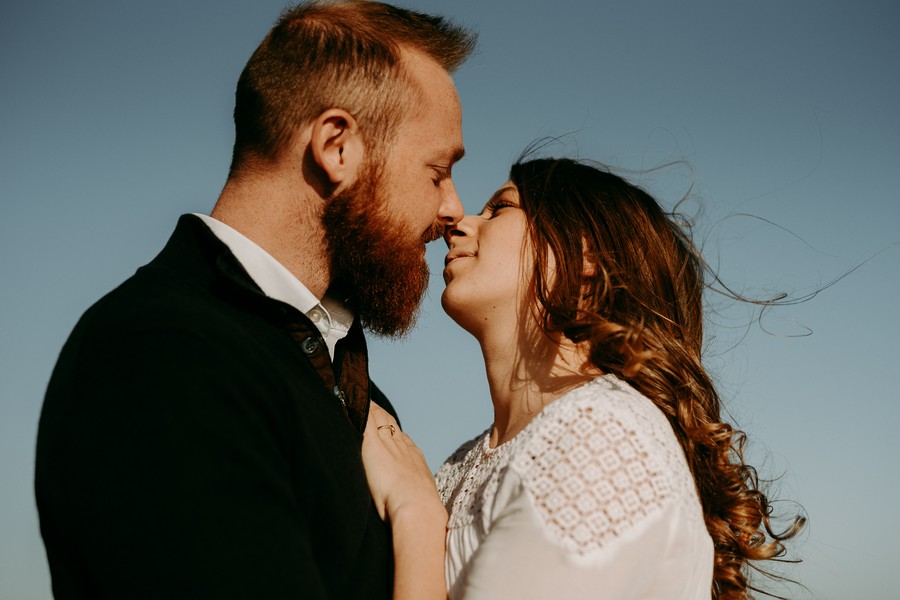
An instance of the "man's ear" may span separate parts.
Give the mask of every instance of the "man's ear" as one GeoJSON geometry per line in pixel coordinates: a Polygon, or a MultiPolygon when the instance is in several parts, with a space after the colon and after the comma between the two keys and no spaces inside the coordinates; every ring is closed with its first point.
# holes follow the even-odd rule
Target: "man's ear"
{"type": "Polygon", "coordinates": [[[358,170],[363,161],[365,149],[356,119],[344,109],[333,108],[327,110],[317,117],[313,123],[310,144],[314,159],[330,182],[337,187],[347,187],[355,182],[358,170]]]}

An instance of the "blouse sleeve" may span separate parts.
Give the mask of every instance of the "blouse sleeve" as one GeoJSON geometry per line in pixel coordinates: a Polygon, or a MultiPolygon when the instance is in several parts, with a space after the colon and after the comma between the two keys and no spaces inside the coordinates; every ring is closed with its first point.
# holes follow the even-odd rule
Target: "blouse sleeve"
{"type": "Polygon", "coordinates": [[[697,579],[681,569],[691,569],[698,552],[708,554],[702,537],[685,534],[698,529],[685,526],[696,519],[695,505],[682,499],[684,486],[694,485],[678,445],[663,416],[656,420],[652,411],[617,411],[615,403],[575,402],[551,419],[544,419],[526,444],[517,449],[493,499],[490,529],[472,559],[466,573],[456,583],[450,597],[471,600],[502,598],[584,598],[623,599],[655,597],[661,588],[666,598],[694,597],[678,591],[685,580],[697,579]]]}

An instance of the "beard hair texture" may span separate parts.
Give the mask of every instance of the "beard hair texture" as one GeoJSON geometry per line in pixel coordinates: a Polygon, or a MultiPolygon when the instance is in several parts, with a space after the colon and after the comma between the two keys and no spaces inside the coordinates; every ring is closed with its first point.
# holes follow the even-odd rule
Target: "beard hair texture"
{"type": "Polygon", "coordinates": [[[428,284],[430,272],[421,250],[421,242],[434,240],[442,234],[443,228],[434,226],[421,237],[406,231],[403,222],[388,214],[381,168],[371,162],[363,168],[356,183],[344,192],[328,200],[322,215],[322,223],[326,233],[329,254],[337,288],[349,296],[348,302],[366,329],[379,336],[399,338],[406,334],[415,324],[420,304],[428,284]]]}

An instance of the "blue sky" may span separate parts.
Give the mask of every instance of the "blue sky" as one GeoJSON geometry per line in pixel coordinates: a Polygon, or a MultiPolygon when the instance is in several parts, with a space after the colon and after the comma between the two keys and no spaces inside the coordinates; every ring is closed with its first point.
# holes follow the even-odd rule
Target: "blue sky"
{"type": "MultiPolygon", "coordinates": [[[[625,170],[669,207],[689,192],[706,254],[728,285],[758,297],[784,292],[800,298],[855,270],[808,302],[759,314],[711,297],[708,359],[730,414],[751,436],[751,456],[765,476],[781,476],[773,491],[804,506],[811,521],[793,552],[805,562],[788,571],[810,589],[795,596],[828,599],[893,597],[900,484],[898,469],[900,318],[900,201],[896,174],[900,163],[900,69],[900,7],[885,1],[652,2],[423,0],[403,5],[447,15],[480,30],[479,52],[455,77],[463,104],[467,156],[454,172],[467,211],[474,212],[505,179],[509,165],[529,142],[545,136],[562,136],[550,151],[604,162],[625,170]],[[651,167],[682,160],[676,167],[653,171],[651,167]]],[[[231,113],[234,83],[245,61],[285,4],[278,1],[91,1],[3,4],[0,13],[0,408],[0,597],[17,600],[50,598],[49,581],[31,493],[35,428],[44,389],[57,353],[81,312],[158,252],[182,212],[209,211],[225,179],[232,144],[231,113]]],[[[435,468],[459,444],[490,425],[490,412],[479,349],[439,309],[441,248],[433,245],[427,255],[435,273],[418,329],[403,342],[372,342],[372,375],[398,406],[404,424],[435,468]]]]}

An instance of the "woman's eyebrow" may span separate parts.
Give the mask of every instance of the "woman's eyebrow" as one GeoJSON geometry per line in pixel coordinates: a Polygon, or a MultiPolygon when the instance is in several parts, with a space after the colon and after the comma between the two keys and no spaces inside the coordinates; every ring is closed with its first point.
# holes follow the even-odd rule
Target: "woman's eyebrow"
{"type": "Polygon", "coordinates": [[[483,212],[494,203],[505,193],[511,191],[517,191],[514,186],[506,186],[496,191],[489,199],[484,206],[481,212],[483,212]]]}

